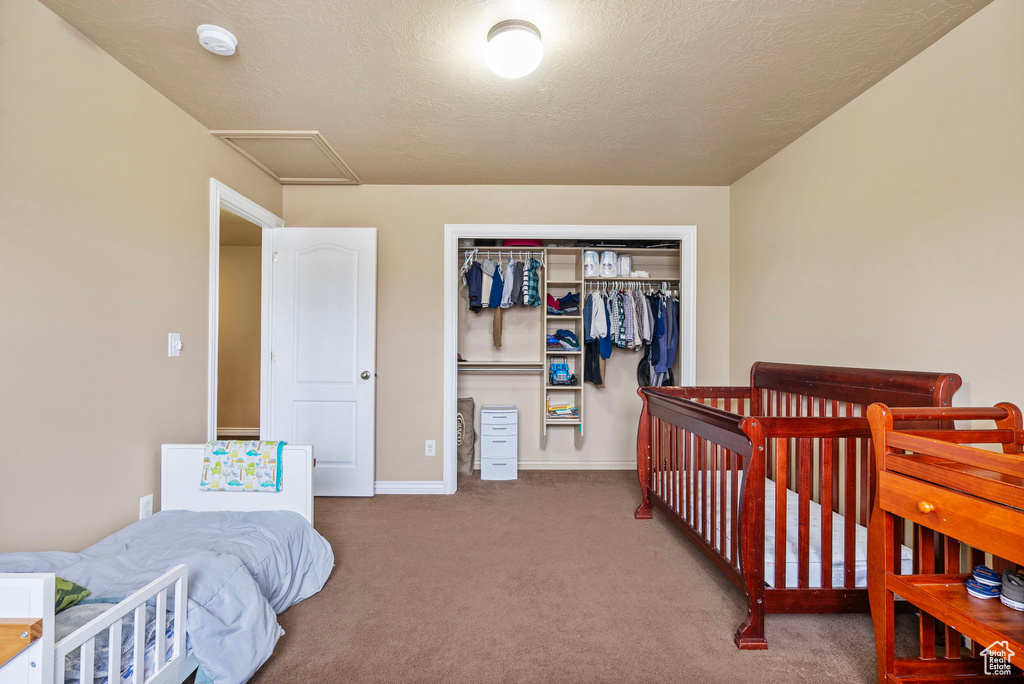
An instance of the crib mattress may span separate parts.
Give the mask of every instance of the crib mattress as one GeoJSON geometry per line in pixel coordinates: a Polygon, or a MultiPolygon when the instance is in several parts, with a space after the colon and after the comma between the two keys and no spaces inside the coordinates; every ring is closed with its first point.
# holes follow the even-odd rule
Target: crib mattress
{"type": "MultiPolygon", "coordinates": [[[[799,494],[787,488],[786,505],[786,529],[785,588],[797,588],[799,565],[799,494]]],[[[765,581],[770,586],[775,586],[776,552],[776,482],[765,478],[765,581]]],[[[814,501],[809,501],[810,542],[809,555],[809,588],[821,588],[823,566],[821,552],[822,506],[814,501]]],[[[832,574],[832,588],[845,587],[845,516],[832,511],[832,562],[824,564],[832,574]]],[[[855,524],[855,587],[867,587],[867,529],[859,524],[855,524]]],[[[719,545],[720,520],[717,516],[712,534],[712,544],[717,547],[731,548],[732,529],[731,522],[731,510],[726,509],[726,544],[719,545]]],[[[903,574],[912,573],[912,550],[904,545],[901,552],[903,574]]],[[[731,475],[726,474],[726,501],[731,499],[731,475]]],[[[706,503],[705,510],[710,510],[710,492],[705,489],[706,503]]],[[[716,483],[716,497],[720,491],[720,478],[716,483]]],[[[738,486],[742,487],[743,477],[741,472],[738,486]]]]}

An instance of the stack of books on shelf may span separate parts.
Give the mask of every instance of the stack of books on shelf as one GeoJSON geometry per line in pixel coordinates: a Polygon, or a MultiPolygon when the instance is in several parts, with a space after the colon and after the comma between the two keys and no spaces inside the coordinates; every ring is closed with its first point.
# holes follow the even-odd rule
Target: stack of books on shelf
{"type": "Polygon", "coordinates": [[[547,414],[549,419],[579,419],[579,412],[577,407],[570,405],[564,405],[552,406],[548,401],[547,414]]]}

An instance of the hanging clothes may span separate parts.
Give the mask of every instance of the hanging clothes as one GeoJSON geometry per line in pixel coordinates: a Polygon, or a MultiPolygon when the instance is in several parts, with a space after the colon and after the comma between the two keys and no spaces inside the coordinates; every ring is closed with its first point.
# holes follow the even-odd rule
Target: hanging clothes
{"type": "Polygon", "coordinates": [[[503,276],[503,287],[500,304],[503,309],[512,307],[512,298],[514,290],[515,272],[515,264],[511,257],[505,269],[503,276]]]}
{"type": "Polygon", "coordinates": [[[481,298],[482,284],[482,269],[479,263],[474,261],[470,266],[464,277],[467,285],[468,291],[469,307],[472,312],[479,313],[482,308],[481,298]]]}
{"type": "Polygon", "coordinates": [[[524,306],[524,293],[523,284],[525,268],[525,264],[521,261],[517,261],[515,265],[514,281],[512,299],[513,306],[524,306]]]}
{"type": "Polygon", "coordinates": [[[530,258],[529,267],[528,298],[528,305],[532,307],[540,306],[542,302],[539,292],[539,281],[541,264],[536,259],[530,258]]]}
{"type": "Polygon", "coordinates": [[[492,285],[490,291],[488,300],[490,308],[500,308],[501,300],[504,287],[500,259],[495,265],[493,271],[492,285]]]}
{"type": "Polygon", "coordinates": [[[493,278],[496,268],[496,263],[490,259],[485,259],[481,265],[482,276],[481,283],[481,304],[482,308],[489,308],[490,304],[490,299],[493,283],[493,278]]]}

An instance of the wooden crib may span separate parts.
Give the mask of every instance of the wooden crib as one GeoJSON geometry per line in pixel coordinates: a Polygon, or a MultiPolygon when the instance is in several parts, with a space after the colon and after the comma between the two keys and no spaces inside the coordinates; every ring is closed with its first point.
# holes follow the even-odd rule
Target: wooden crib
{"type": "Polygon", "coordinates": [[[644,404],[639,424],[637,461],[642,501],[634,517],[650,519],[652,503],[663,511],[748,598],[748,616],[736,632],[735,642],[740,649],[767,649],[764,627],[765,613],[818,613],[867,612],[867,526],[873,472],[868,425],[863,408],[876,401],[901,406],[948,406],[963,381],[955,374],[876,370],[759,362],[752,366],[750,387],[649,387],[638,390],[644,404]]]}

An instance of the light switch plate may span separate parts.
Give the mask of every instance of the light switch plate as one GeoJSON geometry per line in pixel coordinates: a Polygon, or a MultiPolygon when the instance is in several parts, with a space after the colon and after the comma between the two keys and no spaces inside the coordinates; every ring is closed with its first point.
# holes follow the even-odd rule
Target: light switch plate
{"type": "Polygon", "coordinates": [[[435,455],[436,451],[435,444],[435,440],[425,440],[425,456],[429,457],[435,455]]]}
{"type": "Polygon", "coordinates": [[[179,357],[182,346],[179,333],[169,333],[168,338],[168,357],[179,357]]]}
{"type": "Polygon", "coordinates": [[[139,519],[141,520],[150,516],[153,514],[153,493],[140,498],[139,505],[139,519]]]}

